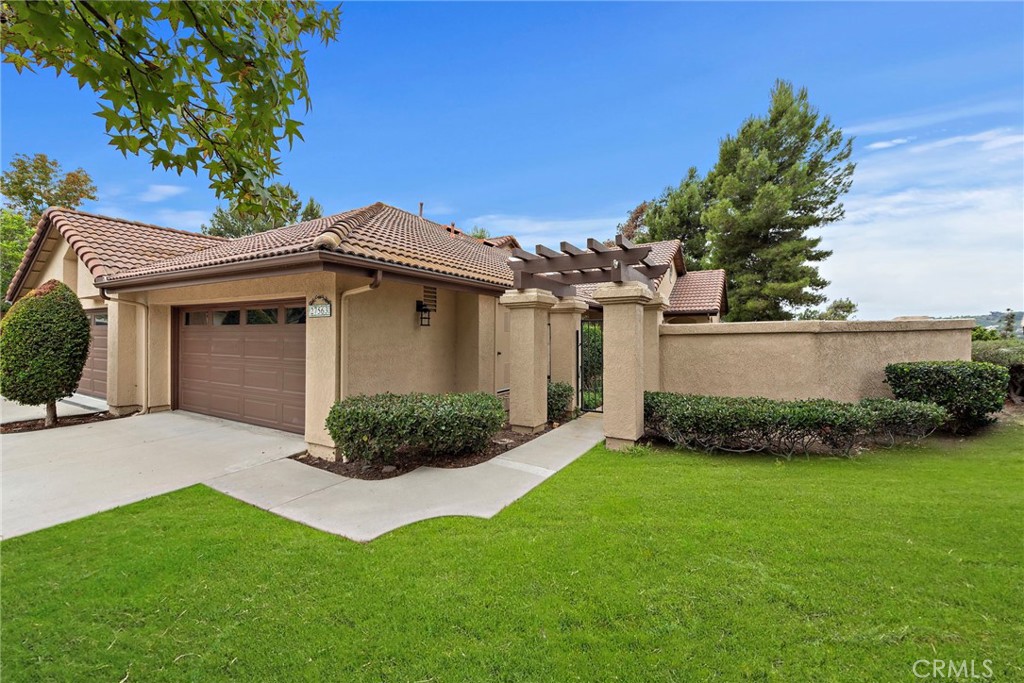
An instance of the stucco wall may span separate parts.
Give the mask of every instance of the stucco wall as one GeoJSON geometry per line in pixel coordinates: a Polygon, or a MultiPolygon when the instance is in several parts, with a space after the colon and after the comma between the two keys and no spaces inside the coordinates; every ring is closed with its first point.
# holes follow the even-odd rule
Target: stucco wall
{"type": "Polygon", "coordinates": [[[663,391],[726,396],[761,396],[778,399],[819,398],[853,401],[866,397],[892,396],[884,382],[884,369],[887,364],[902,361],[971,359],[970,332],[973,320],[914,320],[910,321],[798,321],[786,322],[662,325],[660,329],[661,387],[663,391]]]}
{"type": "Polygon", "coordinates": [[[106,304],[93,284],[93,276],[80,260],[67,242],[59,234],[48,237],[44,249],[39,255],[22,291],[26,292],[51,279],[56,279],[64,283],[76,293],[85,310],[103,308],[106,304]]]}
{"type": "Polygon", "coordinates": [[[457,318],[456,293],[449,290],[437,289],[437,311],[432,313],[430,326],[421,326],[415,302],[423,298],[423,288],[415,285],[388,282],[386,278],[379,289],[349,300],[347,345],[350,374],[347,384],[347,395],[372,394],[388,391],[395,393],[424,392],[438,393],[455,391],[455,371],[457,318]]]}

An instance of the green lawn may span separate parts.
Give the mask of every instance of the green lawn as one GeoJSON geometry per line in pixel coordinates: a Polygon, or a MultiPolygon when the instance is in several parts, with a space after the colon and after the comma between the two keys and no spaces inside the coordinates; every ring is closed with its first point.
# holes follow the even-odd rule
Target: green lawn
{"type": "Polygon", "coordinates": [[[2,543],[2,680],[115,681],[209,680],[504,681],[916,681],[910,667],[918,659],[991,660],[996,681],[1024,681],[1022,573],[1024,526],[1024,426],[1002,426],[973,441],[937,440],[848,460],[718,456],[663,452],[623,455],[597,448],[492,520],[449,518],[420,523],[363,545],[321,533],[197,487],[2,543]]]}

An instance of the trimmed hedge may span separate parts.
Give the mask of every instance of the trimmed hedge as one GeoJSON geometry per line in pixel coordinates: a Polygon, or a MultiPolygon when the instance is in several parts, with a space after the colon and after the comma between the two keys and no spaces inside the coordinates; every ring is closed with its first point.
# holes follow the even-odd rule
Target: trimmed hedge
{"type": "Polygon", "coordinates": [[[0,324],[0,393],[10,400],[26,405],[51,404],[74,393],[80,380],[90,347],[90,324],[76,294],[64,284],[56,280],[51,280],[28,293],[13,305],[0,324]]]}
{"type": "Polygon", "coordinates": [[[1008,397],[1016,403],[1024,402],[1024,340],[1018,339],[999,339],[990,341],[975,341],[972,345],[972,357],[974,361],[990,363],[1006,367],[1009,373],[1008,397]]]}
{"type": "Polygon", "coordinates": [[[989,416],[1002,409],[1006,398],[1010,375],[1008,369],[991,363],[964,361],[922,361],[887,365],[885,370],[886,380],[897,399],[934,403],[946,409],[950,415],[945,427],[956,434],[968,434],[995,420],[989,416]]]}
{"type": "Polygon", "coordinates": [[[566,417],[569,413],[573,395],[573,389],[570,384],[563,382],[549,382],[547,389],[547,412],[549,421],[560,421],[566,417]]]}
{"type": "Polygon", "coordinates": [[[871,434],[876,437],[884,437],[892,444],[900,437],[924,438],[943,426],[949,418],[948,412],[942,407],[932,403],[898,400],[883,398],[871,398],[861,400],[858,405],[872,414],[871,434]]]}
{"type": "Polygon", "coordinates": [[[417,455],[430,457],[467,454],[483,450],[506,422],[506,415],[500,400],[493,394],[481,393],[426,394],[419,393],[399,395],[387,393],[370,396],[353,396],[335,404],[327,417],[326,426],[336,445],[346,458],[390,463],[404,456],[417,455]]]}
{"type": "Polygon", "coordinates": [[[942,424],[947,417],[945,411],[935,406],[884,399],[875,399],[856,404],[820,399],[780,401],[763,398],[741,398],[675,394],[664,392],[646,392],[644,398],[645,424],[649,432],[679,446],[713,451],[750,452],[767,452],[787,455],[815,450],[847,454],[867,439],[885,436],[893,440],[898,436],[924,436],[942,424]]]}

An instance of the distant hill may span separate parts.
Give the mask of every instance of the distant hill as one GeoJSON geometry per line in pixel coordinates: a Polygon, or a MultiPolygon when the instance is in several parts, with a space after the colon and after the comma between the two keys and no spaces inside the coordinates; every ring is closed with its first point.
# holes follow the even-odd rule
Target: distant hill
{"type": "MultiPolygon", "coordinates": [[[[993,311],[986,314],[971,314],[956,316],[950,316],[956,318],[973,318],[977,326],[986,327],[991,327],[997,329],[1001,326],[1002,321],[1005,311],[993,311]]],[[[1019,337],[1024,336],[1024,332],[1022,332],[1022,322],[1024,322],[1024,311],[1015,311],[1015,335],[1019,337]]]]}

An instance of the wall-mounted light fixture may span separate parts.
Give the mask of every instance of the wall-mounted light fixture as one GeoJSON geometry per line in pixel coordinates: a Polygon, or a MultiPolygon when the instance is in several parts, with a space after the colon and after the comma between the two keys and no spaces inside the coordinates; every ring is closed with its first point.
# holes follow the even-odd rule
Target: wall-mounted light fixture
{"type": "Polygon", "coordinates": [[[431,314],[431,309],[421,300],[417,300],[416,305],[416,310],[419,315],[420,326],[430,326],[431,314]]]}
{"type": "Polygon", "coordinates": [[[437,291],[436,287],[424,286],[423,291],[423,299],[416,302],[416,310],[419,315],[420,326],[430,326],[431,317],[431,313],[437,310],[437,291]]]}

